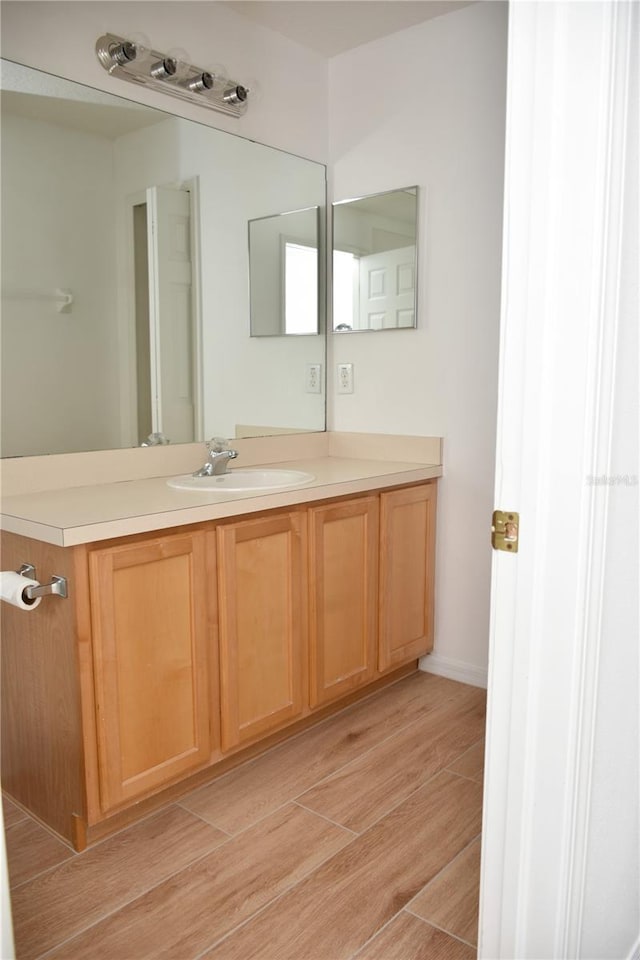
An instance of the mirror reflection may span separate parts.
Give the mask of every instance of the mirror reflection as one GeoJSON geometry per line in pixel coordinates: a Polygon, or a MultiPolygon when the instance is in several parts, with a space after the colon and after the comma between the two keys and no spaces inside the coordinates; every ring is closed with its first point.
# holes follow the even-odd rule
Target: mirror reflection
{"type": "Polygon", "coordinates": [[[319,333],[319,206],[304,210],[292,211],[255,220],[249,222],[250,299],[251,322],[252,337],[315,334],[319,333]]]}
{"type": "MultiPolygon", "coordinates": [[[[306,365],[324,363],[324,337],[250,337],[247,224],[280,211],[325,207],[325,166],[7,61],[2,61],[2,275],[1,374],[2,456],[18,456],[124,447],[159,442],[184,442],[216,436],[234,437],[325,429],[324,396],[306,390],[306,365]]],[[[317,315],[317,291],[311,292],[306,310],[317,315]]]]}
{"type": "Polygon", "coordinates": [[[416,327],[417,221],[418,188],[415,186],[333,204],[333,331],[338,332],[352,332],[409,328],[416,327]]]}

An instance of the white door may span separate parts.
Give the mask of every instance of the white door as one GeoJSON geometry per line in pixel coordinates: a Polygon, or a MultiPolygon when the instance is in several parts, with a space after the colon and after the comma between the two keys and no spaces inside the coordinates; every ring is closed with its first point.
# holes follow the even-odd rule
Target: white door
{"type": "Polygon", "coordinates": [[[503,288],[495,507],[520,513],[519,553],[495,553],[493,568],[479,952],[481,958],[630,958],[640,945],[638,587],[638,232],[639,4],[536,2],[510,4],[503,288]]]}
{"type": "Polygon", "coordinates": [[[162,186],[147,189],[147,207],[150,307],[150,327],[153,403],[153,431],[162,433],[173,443],[192,442],[195,438],[196,404],[196,338],[192,282],[191,219],[190,193],[184,189],[162,186]]]}
{"type": "Polygon", "coordinates": [[[360,277],[360,314],[357,329],[382,329],[415,326],[415,246],[404,247],[361,257],[359,261],[360,277]]]}

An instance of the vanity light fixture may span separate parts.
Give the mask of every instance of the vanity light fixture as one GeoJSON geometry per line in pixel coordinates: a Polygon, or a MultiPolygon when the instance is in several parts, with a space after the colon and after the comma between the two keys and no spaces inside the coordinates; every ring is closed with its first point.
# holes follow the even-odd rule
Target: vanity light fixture
{"type": "Polygon", "coordinates": [[[248,105],[249,89],[236,81],[185,62],[169,55],[149,48],[141,43],[111,34],[105,34],[96,41],[96,53],[101,66],[111,75],[130,82],[150,87],[176,97],[198,103],[202,106],[238,117],[245,113],[248,105]]]}

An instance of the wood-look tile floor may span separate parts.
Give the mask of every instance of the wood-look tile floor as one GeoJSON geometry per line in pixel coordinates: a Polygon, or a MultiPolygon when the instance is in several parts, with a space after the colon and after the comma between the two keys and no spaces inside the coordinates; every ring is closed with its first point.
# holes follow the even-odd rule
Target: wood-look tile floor
{"type": "Polygon", "coordinates": [[[17,959],[96,960],[404,960],[469,960],[476,956],[485,691],[419,672],[377,693],[78,855],[5,797],[4,808],[17,959]]]}

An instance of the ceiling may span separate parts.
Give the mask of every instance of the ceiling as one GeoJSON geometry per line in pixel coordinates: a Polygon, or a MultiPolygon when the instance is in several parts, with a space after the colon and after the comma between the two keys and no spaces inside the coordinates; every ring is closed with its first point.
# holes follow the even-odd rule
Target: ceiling
{"type": "Polygon", "coordinates": [[[227,0],[226,4],[236,12],[297,42],[329,58],[361,45],[469,5],[475,0],[227,0]]]}

